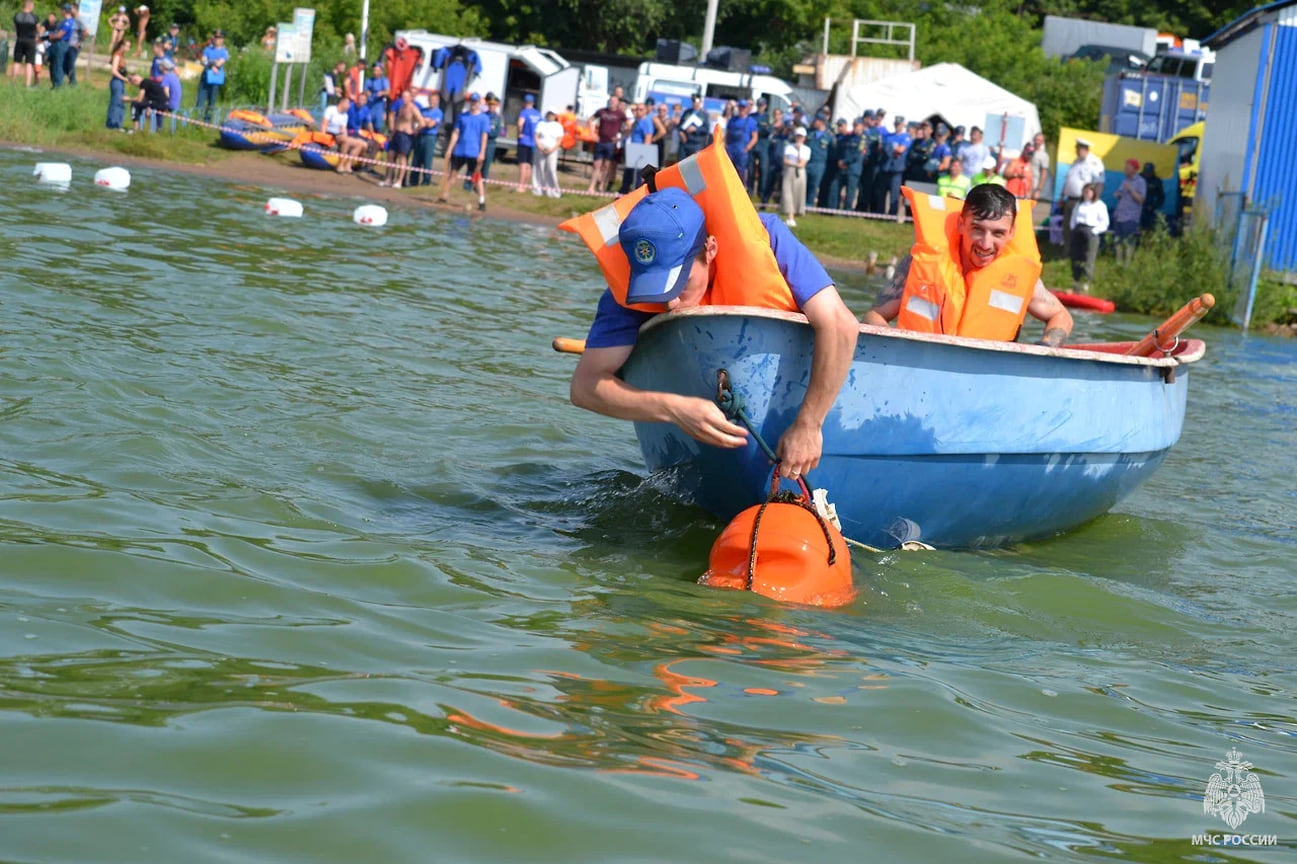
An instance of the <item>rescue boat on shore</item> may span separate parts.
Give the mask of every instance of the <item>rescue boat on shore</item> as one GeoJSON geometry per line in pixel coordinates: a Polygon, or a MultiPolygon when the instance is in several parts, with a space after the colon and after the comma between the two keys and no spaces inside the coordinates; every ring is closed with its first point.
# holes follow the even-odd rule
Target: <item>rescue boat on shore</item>
{"type": "Polygon", "coordinates": [[[286,149],[297,136],[314,125],[314,118],[302,109],[292,109],[288,112],[266,115],[246,109],[236,109],[227,116],[220,127],[219,145],[228,149],[241,150],[255,150],[272,153],[286,149]]]}
{"type": "MultiPolygon", "coordinates": [[[[1103,514],[1150,477],[1182,434],[1191,366],[1206,353],[1202,340],[1178,340],[1165,357],[1124,356],[1134,343],[1074,345],[1059,349],[1009,342],[993,342],[863,325],[847,381],[823,425],[823,460],[806,478],[812,487],[826,488],[848,538],[886,549],[915,539],[940,547],[994,546],[1061,533],[1103,514]]],[[[813,331],[801,314],[742,307],[710,306],[659,315],[645,324],[621,376],[634,387],[714,399],[722,369],[754,428],[773,446],[796,416],[810,379],[813,331]]],[[[672,423],[634,424],[648,469],[724,521],[767,498],[772,466],[751,435],[746,447],[729,451],[700,444],[672,423]]]]}

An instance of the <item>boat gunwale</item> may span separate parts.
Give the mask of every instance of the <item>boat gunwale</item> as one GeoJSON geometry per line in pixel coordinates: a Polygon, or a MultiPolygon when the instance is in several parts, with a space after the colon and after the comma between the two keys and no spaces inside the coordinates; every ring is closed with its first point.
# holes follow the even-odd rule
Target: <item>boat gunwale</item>
{"type": "MultiPolygon", "coordinates": [[[[1099,350],[1089,350],[1088,346],[1051,348],[1047,346],[1013,342],[1003,342],[937,334],[929,334],[861,323],[858,328],[861,335],[947,345],[979,351],[1035,355],[1065,359],[1084,360],[1118,365],[1171,368],[1196,362],[1205,355],[1205,342],[1197,339],[1181,339],[1175,354],[1159,358],[1130,356],[1099,350]]],[[[709,305],[671,311],[654,316],[639,329],[641,334],[683,318],[700,317],[755,317],[810,325],[804,314],[756,307],[709,305]]],[[[1134,346],[1135,342],[1106,344],[1134,346]]]]}

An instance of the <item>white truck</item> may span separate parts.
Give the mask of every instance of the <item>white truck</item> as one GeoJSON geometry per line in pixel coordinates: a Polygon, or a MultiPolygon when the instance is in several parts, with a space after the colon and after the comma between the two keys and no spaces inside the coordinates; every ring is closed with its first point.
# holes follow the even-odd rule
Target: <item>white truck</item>
{"type": "Polygon", "coordinates": [[[692,65],[675,65],[653,62],[640,64],[632,98],[636,102],[642,102],[651,97],[658,104],[683,104],[687,109],[694,93],[703,94],[705,109],[714,114],[723,110],[726,100],[745,98],[753,101],[762,97],[766,97],[771,108],[780,108],[787,114],[795,97],[793,87],[783,80],[769,75],[724,70],[692,65]]]}
{"type": "Polygon", "coordinates": [[[497,143],[497,152],[511,150],[516,144],[517,118],[524,105],[524,95],[531,93],[535,98],[536,107],[543,113],[552,110],[560,114],[572,105],[580,117],[589,117],[607,101],[608,73],[606,67],[573,65],[553,50],[530,45],[515,45],[491,42],[471,37],[455,37],[418,30],[403,30],[394,34],[420,50],[421,58],[413,74],[410,85],[416,88],[441,90],[445,70],[433,68],[433,59],[439,49],[451,49],[461,45],[475,53],[481,68],[480,74],[468,77],[464,92],[495,93],[500,99],[506,128],[497,143]]]}

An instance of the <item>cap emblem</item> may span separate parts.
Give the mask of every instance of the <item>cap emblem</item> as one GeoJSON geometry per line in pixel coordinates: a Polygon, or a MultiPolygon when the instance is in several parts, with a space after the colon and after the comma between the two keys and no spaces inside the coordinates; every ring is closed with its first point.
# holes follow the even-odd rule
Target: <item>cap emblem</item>
{"type": "Polygon", "coordinates": [[[637,261],[642,265],[650,265],[656,258],[657,251],[653,243],[646,239],[641,239],[635,244],[634,253],[637,261]]]}

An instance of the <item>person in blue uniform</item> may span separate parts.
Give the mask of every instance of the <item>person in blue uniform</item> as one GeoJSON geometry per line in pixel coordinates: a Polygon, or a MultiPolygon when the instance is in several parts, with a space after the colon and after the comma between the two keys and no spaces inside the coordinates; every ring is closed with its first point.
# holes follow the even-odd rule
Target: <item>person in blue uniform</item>
{"type": "Polygon", "coordinates": [[[900,190],[906,165],[906,158],[912,139],[906,130],[906,123],[903,116],[897,115],[893,121],[894,131],[883,140],[883,158],[875,184],[875,204],[874,211],[895,216],[899,210],[900,190]]]}
{"type": "Polygon", "coordinates": [[[840,139],[849,132],[849,125],[845,118],[839,118],[834,126],[824,175],[821,180],[821,188],[818,198],[818,205],[822,207],[836,207],[831,203],[832,197],[832,191],[835,185],[839,183],[839,158],[840,154],[839,145],[840,139]]]}
{"type": "Polygon", "coordinates": [[[817,114],[811,123],[813,127],[807,137],[806,144],[810,150],[810,157],[806,167],[806,207],[816,207],[820,198],[820,188],[834,140],[832,134],[826,130],[823,117],[817,114]]]}
{"type": "Polygon", "coordinates": [[[780,187],[782,178],[783,154],[786,146],[792,139],[792,121],[785,121],[782,110],[777,108],[770,114],[770,129],[764,158],[759,190],[760,201],[764,204],[769,203],[775,189],[780,187]]]}
{"type": "Polygon", "coordinates": [[[829,187],[828,206],[834,209],[852,209],[855,204],[863,159],[862,145],[864,126],[863,120],[857,119],[849,130],[839,133],[836,148],[836,173],[829,187]]]}
{"type": "Polygon", "coordinates": [[[769,172],[771,166],[768,160],[768,153],[772,119],[766,98],[762,97],[757,100],[757,106],[753,115],[757,125],[757,138],[756,145],[751,154],[751,169],[749,173],[748,186],[750,194],[758,194],[763,184],[763,176],[769,172]]]}
{"type": "Polygon", "coordinates": [[[436,141],[441,132],[444,115],[440,107],[440,92],[431,90],[423,101],[416,99],[421,117],[421,123],[415,136],[412,157],[412,166],[423,170],[410,172],[411,179],[409,186],[432,185],[432,172],[435,159],[436,141]]]}
{"type": "Polygon", "coordinates": [[[867,110],[862,114],[863,128],[861,146],[863,154],[858,194],[854,207],[858,212],[872,212],[873,202],[873,190],[876,176],[882,161],[883,130],[878,112],[867,110]]]}
{"type": "Polygon", "coordinates": [[[758,126],[756,118],[751,116],[751,105],[748,99],[741,99],[737,101],[738,115],[731,117],[726,125],[725,134],[726,149],[742,181],[746,187],[751,161],[751,152],[755,148],[758,138],[758,126]]]}
{"type": "Polygon", "coordinates": [[[385,74],[381,63],[375,62],[372,67],[370,76],[365,80],[364,87],[365,91],[369,93],[369,105],[372,121],[375,131],[382,132],[385,127],[386,115],[388,109],[390,82],[385,74]]]}
{"type": "Polygon", "coordinates": [[[711,124],[701,94],[693,94],[690,108],[682,114],[676,131],[680,138],[679,149],[679,159],[683,160],[705,148],[710,141],[711,124]]]}

